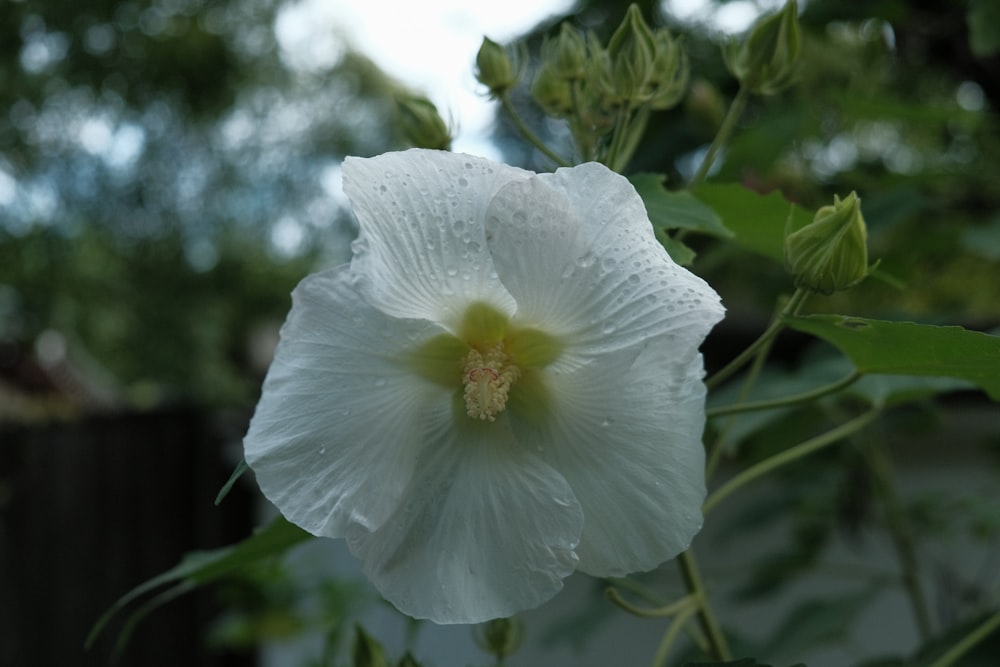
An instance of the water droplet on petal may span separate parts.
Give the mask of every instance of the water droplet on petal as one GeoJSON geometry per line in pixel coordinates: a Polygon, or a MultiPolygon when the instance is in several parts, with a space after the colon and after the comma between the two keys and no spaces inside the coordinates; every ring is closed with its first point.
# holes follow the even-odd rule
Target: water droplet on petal
{"type": "Polygon", "coordinates": [[[378,378],[374,380],[374,385],[377,387],[382,387],[386,385],[386,379],[384,378],[378,378]]]}

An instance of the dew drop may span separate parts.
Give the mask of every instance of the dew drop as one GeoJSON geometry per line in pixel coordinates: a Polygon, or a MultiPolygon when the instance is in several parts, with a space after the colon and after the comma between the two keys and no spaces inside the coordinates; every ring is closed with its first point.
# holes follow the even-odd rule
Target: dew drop
{"type": "Polygon", "coordinates": [[[384,378],[376,378],[374,381],[374,385],[377,387],[382,387],[386,385],[386,379],[384,378]]]}
{"type": "Polygon", "coordinates": [[[456,268],[454,267],[449,267],[446,269],[446,273],[449,277],[453,277],[457,276],[458,272],[456,268]]]}
{"type": "Polygon", "coordinates": [[[640,281],[640,278],[638,274],[631,274],[628,278],[629,282],[636,284],[640,281]]]}
{"type": "Polygon", "coordinates": [[[601,329],[603,334],[608,335],[613,333],[616,328],[614,323],[609,321],[610,322],[605,322],[601,329]]]}
{"type": "Polygon", "coordinates": [[[615,423],[614,419],[613,419],[609,417],[605,417],[600,423],[601,427],[607,428],[611,426],[615,423]]]}
{"type": "Polygon", "coordinates": [[[469,185],[469,181],[465,178],[461,176],[458,180],[458,184],[463,187],[467,187],[469,185]]]}

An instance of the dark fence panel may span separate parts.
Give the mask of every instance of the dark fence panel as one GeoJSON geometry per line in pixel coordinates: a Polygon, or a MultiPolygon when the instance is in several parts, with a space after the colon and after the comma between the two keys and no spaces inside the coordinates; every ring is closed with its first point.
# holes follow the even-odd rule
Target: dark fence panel
{"type": "MultiPolygon", "coordinates": [[[[240,418],[225,429],[217,417],[197,410],[172,410],[97,417],[31,426],[0,426],[0,665],[36,667],[109,665],[110,649],[121,623],[112,624],[91,652],[83,651],[84,637],[101,613],[135,585],[175,565],[186,551],[229,545],[250,533],[252,520],[251,495],[238,487],[219,508],[213,505],[214,497],[233,469],[222,450],[241,434],[240,418]]],[[[214,612],[211,593],[197,593],[180,598],[152,614],[140,624],[119,664],[146,667],[231,667],[253,665],[252,657],[210,650],[204,644],[204,629],[214,612]]]]}

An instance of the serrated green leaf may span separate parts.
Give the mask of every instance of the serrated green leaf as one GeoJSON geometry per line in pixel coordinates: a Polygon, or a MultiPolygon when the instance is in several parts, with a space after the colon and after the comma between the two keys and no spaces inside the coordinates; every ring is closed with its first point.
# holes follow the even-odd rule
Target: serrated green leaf
{"type": "Polygon", "coordinates": [[[785,323],[791,328],[815,335],[833,344],[852,360],[859,371],[865,373],[956,378],[967,381],[982,389],[995,401],[1000,401],[1000,336],[994,336],[956,326],[938,326],[907,322],[894,322],[834,315],[812,315],[786,318],[785,323]]]}
{"type": "Polygon", "coordinates": [[[694,189],[693,194],[696,198],[713,209],[721,218],[724,225],[734,233],[733,241],[744,249],[780,262],[784,261],[783,243],[786,225],[791,215],[791,229],[797,229],[812,221],[813,214],[789,202],[778,192],[761,195],[737,184],[705,184],[694,189]]]}
{"type": "Polygon", "coordinates": [[[652,224],[659,229],[683,229],[700,232],[722,238],[732,238],[734,234],[724,225],[722,220],[714,210],[687,191],[669,191],[663,186],[663,175],[648,173],[639,173],[628,178],[643,200],[652,224]]]}
{"type": "MultiPolygon", "coordinates": [[[[86,641],[86,647],[90,646],[113,616],[135,600],[155,590],[170,585],[174,586],[142,607],[132,616],[143,616],[177,595],[219,579],[226,575],[263,560],[283,553],[293,546],[313,536],[281,517],[277,518],[240,543],[214,550],[192,552],[184,556],[179,564],[132,589],[115,603],[95,624],[86,641]]],[[[134,625],[134,619],[127,622],[128,626],[134,625]]]]}

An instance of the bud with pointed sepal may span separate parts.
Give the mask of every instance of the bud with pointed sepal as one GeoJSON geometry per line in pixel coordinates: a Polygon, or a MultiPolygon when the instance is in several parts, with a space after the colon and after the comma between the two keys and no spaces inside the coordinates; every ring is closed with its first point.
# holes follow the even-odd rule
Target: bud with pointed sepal
{"type": "Polygon", "coordinates": [[[493,97],[500,97],[517,84],[519,79],[519,74],[506,49],[502,46],[485,36],[476,57],[476,71],[475,75],[478,81],[487,87],[493,97]]]}
{"type": "Polygon", "coordinates": [[[735,44],[725,52],[727,65],[735,77],[751,92],[762,95],[771,95],[781,91],[792,83],[801,49],[801,41],[796,0],[789,0],[782,10],[757,22],[744,42],[735,44]]]}
{"type": "Polygon", "coordinates": [[[842,200],[835,195],[833,205],[821,207],[817,212],[812,222],[795,231],[786,232],[784,247],[786,265],[794,280],[795,286],[826,294],[850,288],[866,277],[869,271],[867,249],[867,232],[860,205],[860,198],[853,192],[842,200]]]}
{"type": "Polygon", "coordinates": [[[396,96],[396,105],[401,129],[407,140],[415,147],[442,150],[450,150],[452,138],[449,130],[434,104],[425,97],[417,95],[401,94],[396,96]]]}

